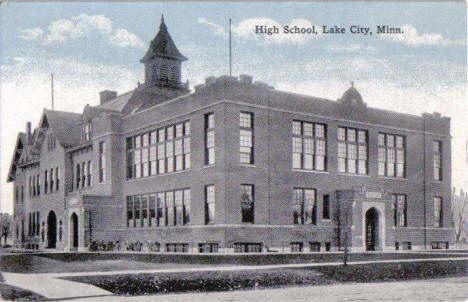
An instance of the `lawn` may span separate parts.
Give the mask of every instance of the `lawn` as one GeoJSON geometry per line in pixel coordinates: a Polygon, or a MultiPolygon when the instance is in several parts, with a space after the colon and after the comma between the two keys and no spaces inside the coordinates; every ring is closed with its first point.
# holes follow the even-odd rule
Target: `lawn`
{"type": "MultiPolygon", "coordinates": [[[[52,273],[75,272],[130,270],[177,268],[192,267],[202,267],[218,265],[262,265],[273,264],[304,263],[343,262],[343,253],[329,253],[259,254],[217,255],[195,254],[159,254],[137,253],[116,253],[102,252],[100,253],[48,253],[0,255],[0,271],[22,273],[52,273]]],[[[361,261],[403,259],[451,257],[467,257],[468,253],[463,255],[424,253],[351,253],[348,261],[361,261]]]]}
{"type": "Polygon", "coordinates": [[[43,301],[47,300],[43,297],[37,294],[30,291],[13,286],[2,283],[0,283],[0,297],[5,301],[43,301]]]}
{"type": "Polygon", "coordinates": [[[284,269],[206,272],[200,273],[195,272],[119,275],[68,277],[63,279],[92,284],[119,295],[141,295],[165,293],[200,292],[225,291],[243,289],[262,288],[307,285],[318,285],[353,282],[372,282],[406,280],[437,278],[443,277],[468,276],[468,262],[463,261],[412,262],[404,263],[383,263],[368,265],[328,266],[293,269],[284,269]]]}
{"type": "Polygon", "coordinates": [[[23,273],[52,273],[75,272],[88,272],[105,271],[128,270],[135,270],[158,269],[192,267],[206,267],[206,265],[180,264],[176,263],[160,263],[144,262],[132,260],[118,259],[97,259],[77,261],[65,261],[53,259],[48,257],[44,257],[33,255],[21,254],[23,255],[18,255],[0,256],[0,271],[6,272],[23,273]]]}

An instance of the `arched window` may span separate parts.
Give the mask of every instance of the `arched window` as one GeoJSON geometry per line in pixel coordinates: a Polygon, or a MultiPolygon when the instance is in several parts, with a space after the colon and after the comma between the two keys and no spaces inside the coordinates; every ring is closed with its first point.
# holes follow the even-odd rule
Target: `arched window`
{"type": "Polygon", "coordinates": [[[178,83],[178,74],[177,67],[175,66],[171,68],[171,73],[170,78],[171,82],[176,83],[178,83]]]}
{"type": "Polygon", "coordinates": [[[164,63],[161,67],[161,81],[164,82],[168,82],[169,73],[169,69],[167,65],[165,64],[164,63]]]}

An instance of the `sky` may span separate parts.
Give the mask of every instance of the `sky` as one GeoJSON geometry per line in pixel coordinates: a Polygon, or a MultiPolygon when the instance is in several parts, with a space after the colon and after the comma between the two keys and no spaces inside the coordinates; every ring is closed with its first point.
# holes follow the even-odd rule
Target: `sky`
{"type": "Polygon", "coordinates": [[[190,59],[182,64],[183,80],[188,80],[192,88],[210,76],[220,76],[229,72],[229,18],[232,18],[232,75],[247,74],[280,90],[301,93],[334,100],[339,99],[352,80],[368,106],[419,115],[425,112],[438,112],[451,118],[452,148],[452,186],[468,191],[468,170],[466,148],[468,137],[468,108],[466,94],[467,69],[466,54],[466,8],[463,2],[396,3],[344,2],[281,3],[151,2],[132,3],[114,2],[42,3],[3,3],[0,7],[0,168],[1,212],[12,212],[12,184],[5,183],[18,131],[24,131],[26,122],[30,121],[37,126],[43,108],[51,108],[50,74],[54,73],[55,110],[81,112],[85,104],[96,105],[99,101],[99,91],[110,89],[123,93],[136,87],[138,81],[143,82],[143,65],[139,62],[158,30],[162,13],[171,35],[181,53],[190,59]],[[263,35],[254,33],[255,25],[275,26],[296,25],[302,27],[345,27],[347,31],[351,25],[370,28],[372,35],[352,34],[328,34],[306,35],[291,34],[263,35]],[[377,24],[403,28],[404,34],[378,35],[375,31],[377,24]]]}

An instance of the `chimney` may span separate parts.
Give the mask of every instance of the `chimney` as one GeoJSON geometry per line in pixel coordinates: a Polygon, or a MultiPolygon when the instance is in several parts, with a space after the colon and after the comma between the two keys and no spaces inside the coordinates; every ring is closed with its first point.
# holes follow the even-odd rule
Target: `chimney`
{"type": "Polygon", "coordinates": [[[116,98],[117,96],[117,92],[115,91],[108,90],[104,90],[99,93],[100,95],[100,105],[101,105],[112,99],[116,98]]]}
{"type": "Polygon", "coordinates": [[[32,139],[31,128],[31,122],[27,122],[26,125],[26,136],[27,144],[30,144],[32,139]]]}

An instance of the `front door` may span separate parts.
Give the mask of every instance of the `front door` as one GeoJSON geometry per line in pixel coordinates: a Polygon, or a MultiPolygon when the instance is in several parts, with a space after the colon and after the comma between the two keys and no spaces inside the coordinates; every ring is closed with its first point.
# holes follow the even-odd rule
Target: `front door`
{"type": "Polygon", "coordinates": [[[366,213],[366,222],[365,226],[366,234],[366,250],[369,251],[375,251],[378,239],[378,215],[377,211],[373,208],[369,209],[366,213]]]}
{"type": "Polygon", "coordinates": [[[79,241],[78,232],[79,228],[78,227],[78,216],[75,214],[77,213],[73,213],[71,217],[71,223],[72,235],[71,233],[72,248],[76,249],[78,246],[79,241]]]}
{"type": "Polygon", "coordinates": [[[47,237],[48,243],[47,247],[50,248],[56,248],[56,244],[57,238],[56,233],[57,235],[57,222],[56,215],[54,211],[50,211],[48,215],[47,222],[47,237]]]}

